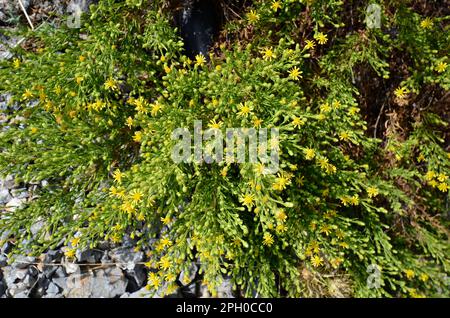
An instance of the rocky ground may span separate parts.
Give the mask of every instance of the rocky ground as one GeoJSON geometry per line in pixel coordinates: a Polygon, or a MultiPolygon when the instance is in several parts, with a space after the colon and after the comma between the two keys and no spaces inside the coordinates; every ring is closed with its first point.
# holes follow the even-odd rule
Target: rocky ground
{"type": "MultiPolygon", "coordinates": [[[[89,250],[77,250],[75,261],[70,261],[65,258],[62,243],[59,248],[47,251],[38,257],[34,257],[19,255],[11,255],[14,241],[7,232],[0,236],[0,298],[11,297],[19,298],[36,297],[50,298],[73,297],[133,298],[148,297],[162,297],[162,290],[155,294],[146,290],[148,270],[143,264],[147,260],[143,251],[135,252],[133,239],[128,238],[119,246],[106,243],[97,249],[89,250]]],[[[33,194],[38,187],[46,186],[46,181],[36,184],[17,184],[12,175],[0,180],[0,217],[3,210],[13,211],[28,201],[33,199],[33,194]]],[[[21,44],[22,39],[8,37],[2,34],[2,28],[13,27],[19,23],[26,24],[27,22],[16,1],[6,0],[0,0],[0,60],[14,58],[10,48],[21,44]]],[[[70,5],[79,4],[85,11],[94,0],[73,0],[69,1],[59,0],[52,1],[22,0],[32,22],[35,26],[54,17],[65,13],[70,5]]],[[[165,297],[209,297],[210,295],[199,280],[197,264],[193,263],[189,271],[180,275],[180,280],[185,281],[184,276],[189,277],[190,283],[184,285],[179,282],[179,288],[172,294],[165,297]]],[[[0,97],[0,123],[5,123],[8,119],[3,112],[12,106],[14,110],[14,105],[8,105],[9,95],[4,93],[0,97]]],[[[225,279],[218,292],[218,297],[233,297],[232,286],[229,280],[225,279]]],[[[36,233],[44,226],[44,222],[37,222],[31,229],[36,233]]],[[[20,120],[19,117],[11,120],[20,120]]]]}

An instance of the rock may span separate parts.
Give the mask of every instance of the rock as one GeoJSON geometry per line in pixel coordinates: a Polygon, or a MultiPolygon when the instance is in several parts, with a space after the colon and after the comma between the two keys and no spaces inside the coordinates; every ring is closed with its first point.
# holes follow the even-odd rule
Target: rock
{"type": "MultiPolygon", "coordinates": [[[[4,254],[7,254],[12,250],[13,246],[10,242],[6,241],[2,246],[0,249],[0,252],[4,254]]],[[[8,236],[9,238],[9,233],[5,232],[4,232],[2,236],[1,240],[6,240],[8,236]]]]}
{"type": "MultiPolygon", "coordinates": [[[[13,176],[11,175],[7,175],[6,178],[1,181],[0,182],[1,187],[9,189],[12,189],[15,185],[15,181],[13,176]]],[[[7,103],[11,97],[10,95],[6,100],[7,103]]]]}
{"type": "Polygon", "coordinates": [[[18,189],[11,189],[11,191],[10,191],[12,196],[19,199],[24,199],[29,197],[29,193],[26,188],[22,188],[18,189]]]}
{"type": "Polygon", "coordinates": [[[60,293],[60,289],[57,285],[52,282],[49,283],[44,296],[42,297],[45,298],[61,298],[62,296],[60,293]]]}
{"type": "Polygon", "coordinates": [[[75,273],[80,272],[80,266],[74,263],[69,262],[66,260],[62,262],[66,273],[68,274],[72,274],[75,273]]]}
{"type": "Polygon", "coordinates": [[[6,283],[4,281],[0,281],[0,297],[3,297],[4,296],[7,289],[6,283]]]}
{"type": "Polygon", "coordinates": [[[0,254],[0,267],[3,267],[7,265],[7,261],[8,259],[6,255],[0,254]]]}
{"type": "Polygon", "coordinates": [[[69,298],[85,298],[89,297],[98,298],[113,298],[124,294],[126,290],[127,282],[121,270],[116,267],[98,270],[92,273],[77,274],[71,275],[68,281],[66,290],[64,290],[64,295],[69,298]]]}
{"type": "Polygon", "coordinates": [[[154,292],[147,290],[147,288],[143,288],[133,293],[127,293],[123,294],[120,298],[152,298],[154,292]]]}
{"type": "Polygon", "coordinates": [[[32,288],[37,281],[38,280],[37,276],[33,276],[29,274],[27,274],[24,279],[23,282],[27,288],[32,288]]]}
{"type": "Polygon", "coordinates": [[[10,201],[12,198],[9,191],[5,188],[1,188],[0,191],[0,205],[3,205],[10,201]]]}
{"type": "Polygon", "coordinates": [[[88,249],[84,250],[77,250],[76,253],[76,257],[79,262],[97,263],[98,262],[100,261],[103,255],[103,252],[98,250],[91,250],[88,249]]]}
{"type": "Polygon", "coordinates": [[[147,276],[145,268],[143,265],[137,265],[135,266],[134,266],[133,270],[127,270],[126,272],[126,276],[134,280],[135,283],[138,288],[142,287],[146,282],[147,280],[147,276]]]}
{"type": "Polygon", "coordinates": [[[45,225],[45,222],[41,220],[39,220],[33,224],[30,228],[30,231],[34,237],[35,236],[40,232],[45,225]]]}
{"type": "Polygon", "coordinates": [[[12,198],[11,200],[6,203],[5,210],[8,212],[13,212],[18,208],[22,207],[23,205],[26,201],[26,199],[22,198],[23,199],[16,198],[12,198]]]}
{"type": "Polygon", "coordinates": [[[16,255],[12,257],[13,263],[10,265],[13,267],[20,269],[26,268],[36,262],[36,258],[31,256],[16,255]]]}
{"type": "Polygon", "coordinates": [[[25,284],[21,282],[18,282],[20,283],[8,285],[8,287],[9,287],[7,291],[11,297],[18,298],[25,298],[29,295],[28,294],[27,288],[25,284]]]}
{"type": "Polygon", "coordinates": [[[192,281],[196,278],[197,270],[198,272],[198,266],[195,264],[197,263],[191,263],[191,264],[187,270],[183,270],[180,274],[179,281],[185,286],[190,285],[192,281]]]}
{"type": "Polygon", "coordinates": [[[230,278],[225,278],[220,286],[218,287],[217,292],[217,296],[220,298],[235,298],[234,294],[233,293],[233,286],[230,278]]]}
{"type": "Polygon", "coordinates": [[[37,277],[39,273],[38,269],[34,266],[30,266],[28,269],[28,275],[30,275],[34,277],[37,277]]]}
{"type": "Polygon", "coordinates": [[[26,269],[19,269],[9,266],[3,268],[3,272],[4,278],[5,281],[7,286],[11,286],[15,284],[17,282],[24,279],[27,274],[28,270],[26,269]]]}
{"type": "Polygon", "coordinates": [[[136,252],[132,249],[134,248],[123,247],[119,247],[119,248],[114,249],[109,252],[109,255],[114,262],[119,263],[121,264],[116,265],[120,268],[129,270],[133,270],[135,266],[135,264],[142,261],[144,256],[143,252],[136,252]]]}
{"type": "Polygon", "coordinates": [[[34,289],[33,290],[33,296],[36,297],[43,297],[45,294],[45,292],[50,283],[50,282],[45,276],[41,274],[39,276],[34,289]]]}

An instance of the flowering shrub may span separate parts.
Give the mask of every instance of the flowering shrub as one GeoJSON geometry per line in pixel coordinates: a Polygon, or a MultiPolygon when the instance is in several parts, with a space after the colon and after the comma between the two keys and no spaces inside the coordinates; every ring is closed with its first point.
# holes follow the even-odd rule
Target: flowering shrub
{"type": "Polygon", "coordinates": [[[2,62],[0,72],[1,90],[12,94],[0,136],[0,168],[3,175],[13,174],[17,182],[36,183],[46,179],[48,186],[37,188],[33,201],[15,211],[5,210],[0,221],[0,232],[7,230],[16,242],[16,252],[30,249],[37,254],[64,241],[67,258],[74,258],[76,249],[94,247],[104,239],[119,244],[126,233],[137,240],[137,249],[149,250],[149,288],[171,290],[179,280],[179,274],[197,259],[201,265],[202,281],[214,295],[224,276],[229,276],[241,294],[280,297],[329,296],[425,296],[448,295],[445,278],[449,271],[448,214],[450,154],[448,150],[448,90],[449,86],[448,49],[448,11],[429,9],[434,16],[426,15],[407,1],[397,4],[380,0],[382,28],[365,28],[364,17],[369,0],[356,7],[346,1],[256,1],[224,25],[224,31],[208,57],[199,54],[193,60],[183,55],[182,43],[173,27],[166,1],[124,1],[102,0],[92,10],[81,29],[42,27],[28,35],[28,41],[17,50],[14,60],[2,62]],[[218,130],[234,127],[279,129],[279,138],[270,142],[279,148],[279,172],[266,174],[264,164],[227,160],[219,163],[173,162],[171,153],[177,142],[171,133],[180,126],[192,130],[195,120],[218,130]],[[39,219],[47,225],[32,237],[30,227],[39,219]]]}

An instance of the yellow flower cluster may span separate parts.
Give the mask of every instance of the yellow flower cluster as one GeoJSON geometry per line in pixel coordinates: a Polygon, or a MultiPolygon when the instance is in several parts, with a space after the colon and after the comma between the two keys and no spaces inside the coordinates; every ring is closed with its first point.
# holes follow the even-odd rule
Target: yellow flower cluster
{"type": "Polygon", "coordinates": [[[434,188],[438,188],[441,192],[448,192],[449,188],[448,180],[448,176],[446,174],[442,173],[438,174],[435,172],[430,170],[426,173],[425,178],[429,185],[434,188]]]}

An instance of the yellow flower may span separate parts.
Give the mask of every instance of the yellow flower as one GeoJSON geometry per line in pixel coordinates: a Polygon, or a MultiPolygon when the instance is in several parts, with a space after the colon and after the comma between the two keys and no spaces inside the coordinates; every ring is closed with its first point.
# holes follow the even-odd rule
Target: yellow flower
{"type": "Polygon", "coordinates": [[[428,17],[426,18],[425,19],[421,21],[420,26],[420,27],[424,29],[428,29],[432,28],[433,24],[433,21],[428,17]]]}
{"type": "Polygon", "coordinates": [[[168,225],[171,221],[170,217],[168,215],[164,217],[161,217],[160,221],[161,219],[161,221],[164,225],[168,225]]]}
{"type": "Polygon", "coordinates": [[[254,10],[249,10],[251,11],[247,13],[247,17],[248,21],[252,24],[256,23],[260,19],[260,15],[255,12],[254,10]]]}
{"type": "Polygon", "coordinates": [[[341,106],[341,102],[336,100],[336,101],[333,102],[332,105],[334,109],[339,109],[341,106]]]}
{"type": "Polygon", "coordinates": [[[165,280],[167,282],[172,282],[176,280],[176,275],[175,275],[172,273],[168,273],[167,275],[166,273],[165,280]]]}
{"type": "Polygon", "coordinates": [[[246,117],[250,114],[252,109],[248,105],[245,101],[244,103],[240,103],[238,107],[239,113],[238,111],[238,116],[246,117]]]}
{"type": "Polygon", "coordinates": [[[322,45],[326,44],[328,40],[327,35],[321,32],[314,34],[314,38],[318,41],[318,43],[322,45]]]}
{"type": "Polygon", "coordinates": [[[78,77],[75,77],[75,80],[78,85],[82,84],[81,83],[84,79],[84,78],[80,76],[76,76],[78,77]]]}
{"type": "Polygon", "coordinates": [[[276,55],[274,53],[272,48],[267,48],[262,51],[263,57],[264,60],[268,60],[270,61],[275,58],[276,58],[276,55]]]}
{"type": "Polygon", "coordinates": [[[312,160],[315,156],[315,150],[311,148],[306,148],[308,149],[304,149],[305,159],[308,160],[312,160]]]}
{"type": "Polygon", "coordinates": [[[354,206],[359,205],[359,198],[357,194],[356,194],[350,198],[350,204],[354,205],[356,205],[354,206]]]}
{"type": "Polygon", "coordinates": [[[130,129],[132,127],[133,123],[133,119],[130,117],[128,117],[126,121],[126,127],[127,125],[130,129]]]}
{"type": "Polygon", "coordinates": [[[434,188],[438,187],[438,182],[435,180],[431,180],[427,183],[432,187],[434,188]]]}
{"type": "Polygon", "coordinates": [[[160,277],[159,277],[154,273],[150,273],[149,276],[148,283],[149,283],[147,288],[150,289],[152,288],[156,290],[161,286],[161,281],[160,277]]]}
{"type": "Polygon", "coordinates": [[[315,46],[316,45],[314,40],[306,40],[305,43],[305,49],[313,49],[315,46]]]}
{"type": "Polygon", "coordinates": [[[427,274],[422,273],[419,278],[420,278],[420,280],[424,282],[428,281],[429,277],[427,274]]]}
{"type": "Polygon", "coordinates": [[[249,209],[251,209],[254,205],[254,195],[250,194],[245,194],[244,196],[240,198],[240,200],[243,204],[244,205],[249,209]]]}
{"type": "Polygon", "coordinates": [[[284,222],[287,218],[287,216],[284,210],[282,209],[278,209],[275,213],[275,215],[276,219],[277,219],[282,222],[284,222]]]}
{"type": "Polygon", "coordinates": [[[110,90],[117,90],[118,86],[117,88],[117,83],[113,78],[109,78],[104,84],[105,89],[110,90]]]}
{"type": "Polygon", "coordinates": [[[209,122],[208,127],[214,129],[220,129],[222,127],[223,123],[222,121],[217,122],[216,119],[214,119],[209,122]]]}
{"type": "Polygon", "coordinates": [[[287,231],[287,227],[283,224],[278,224],[276,227],[276,232],[280,234],[281,233],[283,233],[287,231]]]}
{"type": "Polygon", "coordinates": [[[163,247],[167,247],[172,246],[173,243],[172,242],[168,237],[163,237],[160,242],[163,247]]]}
{"type": "Polygon", "coordinates": [[[445,72],[445,71],[447,68],[448,64],[444,62],[440,62],[436,67],[436,71],[439,73],[441,73],[445,72]]]}
{"type": "Polygon", "coordinates": [[[158,113],[162,111],[162,105],[157,101],[158,102],[153,103],[151,107],[151,115],[155,117],[158,113]]]}
{"type": "Polygon", "coordinates": [[[422,154],[420,154],[417,158],[417,160],[419,163],[425,161],[425,156],[422,154]]]}
{"type": "Polygon", "coordinates": [[[26,89],[22,96],[25,99],[31,99],[33,97],[33,93],[28,89],[26,89]]]}
{"type": "Polygon", "coordinates": [[[281,5],[280,1],[273,1],[271,5],[272,11],[273,9],[276,13],[281,7],[281,5]]]}
{"type": "Polygon", "coordinates": [[[311,262],[314,268],[315,267],[319,267],[323,265],[323,260],[320,256],[316,255],[315,255],[311,257],[311,262]]]}
{"type": "Polygon", "coordinates": [[[197,54],[195,57],[195,64],[196,66],[200,66],[200,67],[204,65],[206,63],[206,59],[204,55],[202,54],[197,54]]]}
{"type": "Polygon", "coordinates": [[[447,192],[449,189],[449,187],[447,183],[443,182],[444,183],[440,183],[438,186],[438,189],[442,192],[447,192]]]}
{"type": "Polygon", "coordinates": [[[143,195],[141,191],[136,189],[133,189],[130,193],[130,197],[133,202],[136,203],[140,202],[142,199],[143,195]]]}
{"type": "Polygon", "coordinates": [[[292,122],[292,126],[293,124],[294,128],[299,128],[305,124],[305,120],[299,117],[294,116],[292,122]]]}
{"type": "Polygon", "coordinates": [[[130,201],[124,201],[121,206],[121,210],[124,212],[129,213],[127,214],[132,214],[135,210],[135,209],[130,201]]]}
{"type": "Polygon", "coordinates": [[[85,61],[86,58],[82,55],[79,56],[79,61],[81,62],[85,61]]]}
{"type": "Polygon", "coordinates": [[[297,79],[302,78],[301,73],[302,75],[302,71],[300,71],[298,67],[296,67],[292,68],[289,72],[289,78],[293,80],[299,80],[297,79]]]}
{"type": "Polygon", "coordinates": [[[407,88],[403,87],[401,87],[397,88],[394,92],[395,96],[402,99],[406,97],[409,92],[407,88]]]}
{"type": "Polygon", "coordinates": [[[337,269],[339,266],[343,261],[343,259],[341,258],[334,258],[336,259],[332,259],[330,262],[333,268],[337,269]]]}
{"type": "Polygon", "coordinates": [[[64,254],[65,254],[65,256],[69,259],[73,259],[75,257],[76,249],[67,249],[64,254]]]}
{"type": "Polygon", "coordinates": [[[168,257],[169,256],[163,256],[158,263],[160,268],[161,269],[166,271],[167,270],[172,266],[171,262],[168,257]]]}
{"type": "Polygon", "coordinates": [[[77,237],[72,239],[71,240],[70,242],[72,247],[76,247],[79,243],[80,239],[81,238],[77,237]]]}
{"type": "Polygon", "coordinates": [[[116,169],[113,174],[113,177],[116,182],[120,184],[122,181],[123,176],[124,176],[122,172],[118,169],[116,169]]]}
{"type": "Polygon", "coordinates": [[[446,182],[444,181],[448,180],[448,176],[443,173],[440,173],[437,178],[439,182],[440,181],[441,182],[446,182]]]}
{"type": "Polygon", "coordinates": [[[345,141],[349,140],[350,136],[348,132],[341,132],[339,135],[339,139],[343,141],[345,141]]]}
{"type": "Polygon", "coordinates": [[[409,269],[405,270],[404,271],[406,275],[407,279],[411,279],[414,278],[415,274],[413,270],[409,269]]]}
{"type": "Polygon", "coordinates": [[[265,234],[264,232],[263,241],[263,245],[265,246],[269,246],[273,245],[274,241],[274,239],[272,235],[272,234],[266,232],[265,234]]]}
{"type": "Polygon", "coordinates": [[[33,134],[37,133],[38,129],[35,127],[31,127],[31,129],[30,129],[32,134],[33,134]]]}
{"type": "Polygon", "coordinates": [[[13,60],[13,66],[16,70],[17,69],[20,67],[20,60],[16,58],[16,59],[13,60]]]}
{"type": "Polygon", "coordinates": [[[261,127],[263,120],[256,117],[254,117],[252,121],[253,121],[253,125],[256,129],[257,128],[261,127]]]}
{"type": "Polygon", "coordinates": [[[133,137],[133,139],[134,141],[139,143],[140,142],[142,141],[142,135],[143,135],[141,131],[136,131],[133,137]]]}
{"type": "Polygon", "coordinates": [[[331,226],[330,226],[326,224],[325,224],[320,227],[319,232],[325,234],[327,237],[331,232],[331,226]]]}
{"type": "Polygon", "coordinates": [[[285,189],[287,185],[289,185],[291,182],[290,178],[287,176],[278,174],[276,179],[272,186],[273,189],[276,190],[281,191],[285,189]]]}
{"type": "Polygon", "coordinates": [[[373,187],[369,187],[367,190],[367,191],[369,198],[376,197],[379,193],[377,188],[373,187]]]}
{"type": "Polygon", "coordinates": [[[425,176],[425,178],[427,181],[431,181],[436,175],[436,173],[435,172],[430,170],[430,171],[427,172],[425,176]]]}

